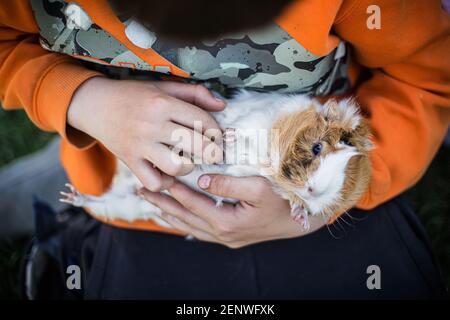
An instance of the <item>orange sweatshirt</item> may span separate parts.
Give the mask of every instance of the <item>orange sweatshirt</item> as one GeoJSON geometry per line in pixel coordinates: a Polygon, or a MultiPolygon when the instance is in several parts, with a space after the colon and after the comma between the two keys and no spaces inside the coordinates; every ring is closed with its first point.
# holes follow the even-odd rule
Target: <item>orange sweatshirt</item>
{"type": "MultiPolygon", "coordinates": [[[[368,191],[357,206],[363,209],[370,209],[401,193],[416,183],[423,174],[436,153],[448,128],[450,116],[450,17],[441,9],[440,0],[296,0],[276,22],[280,27],[312,53],[318,56],[324,56],[334,50],[341,39],[352,46],[353,61],[350,70],[353,84],[359,83],[353,91],[362,107],[368,114],[373,132],[376,149],[372,152],[373,177],[368,191]],[[381,15],[381,28],[369,28],[372,14],[370,5],[378,5],[381,15]],[[360,72],[363,68],[371,70],[371,78],[362,82],[358,81],[360,72]]],[[[5,109],[24,108],[31,120],[43,130],[59,132],[63,139],[61,153],[62,162],[73,184],[83,193],[98,195],[107,190],[115,171],[115,160],[112,154],[99,143],[84,145],[76,135],[68,137],[66,121],[67,110],[73,93],[86,80],[99,74],[84,67],[74,58],[44,50],[39,43],[39,30],[29,0],[0,0],[0,98],[5,109]]],[[[106,0],[77,0],[93,21],[146,63],[169,68],[173,74],[186,77],[185,73],[152,50],[137,47],[126,37],[124,24],[117,18],[106,0]]],[[[121,221],[111,222],[119,226],[171,232],[150,222],[139,222],[131,225],[121,221]]]]}

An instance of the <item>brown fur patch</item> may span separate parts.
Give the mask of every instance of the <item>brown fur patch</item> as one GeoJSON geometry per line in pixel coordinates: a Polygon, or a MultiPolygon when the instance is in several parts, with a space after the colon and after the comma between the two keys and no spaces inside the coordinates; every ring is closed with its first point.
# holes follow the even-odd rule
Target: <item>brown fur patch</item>
{"type": "Polygon", "coordinates": [[[272,140],[272,147],[278,150],[280,160],[278,170],[275,174],[275,181],[285,190],[292,190],[292,200],[300,204],[306,204],[294,194],[294,190],[303,187],[310,177],[319,167],[320,159],[333,152],[337,151],[337,143],[341,142],[355,147],[360,154],[351,158],[348,163],[345,172],[346,176],[341,191],[341,199],[321,212],[327,217],[344,212],[354,206],[367,189],[371,174],[371,167],[368,155],[371,148],[369,126],[363,118],[354,130],[347,118],[344,122],[339,114],[340,110],[332,105],[326,112],[318,112],[313,105],[304,111],[283,116],[278,119],[273,127],[279,134],[276,140],[272,140]],[[321,143],[322,149],[319,156],[314,155],[312,150],[315,143],[321,143]]]}

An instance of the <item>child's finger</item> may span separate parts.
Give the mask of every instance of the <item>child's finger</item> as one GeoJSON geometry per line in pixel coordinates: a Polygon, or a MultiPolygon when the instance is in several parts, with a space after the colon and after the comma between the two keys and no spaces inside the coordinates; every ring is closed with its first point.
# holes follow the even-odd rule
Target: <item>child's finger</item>
{"type": "Polygon", "coordinates": [[[221,163],[223,160],[223,149],[217,144],[198,132],[174,123],[171,123],[165,127],[161,135],[161,143],[175,147],[174,151],[178,152],[183,151],[187,157],[190,156],[195,156],[196,158],[201,159],[207,163],[221,163]]]}
{"type": "Polygon", "coordinates": [[[207,175],[202,175],[198,180],[198,186],[204,190],[216,195],[223,196],[221,197],[240,200],[255,204],[263,200],[268,190],[271,190],[266,179],[259,177],[238,177],[216,174],[209,174],[207,175]]]}
{"type": "Polygon", "coordinates": [[[172,98],[165,102],[169,109],[169,118],[171,121],[192,129],[207,136],[208,138],[216,140],[220,139],[222,135],[221,129],[212,115],[198,107],[189,103],[173,98],[172,98]]]}
{"type": "Polygon", "coordinates": [[[210,225],[215,226],[222,215],[230,217],[235,213],[233,205],[225,204],[219,207],[217,206],[215,201],[209,197],[192,189],[181,183],[176,181],[169,190],[173,198],[175,199],[190,212],[199,217],[210,225]]]}
{"type": "Polygon", "coordinates": [[[194,165],[190,157],[184,156],[180,156],[176,151],[172,151],[169,147],[165,145],[160,143],[156,143],[149,146],[147,151],[144,151],[144,157],[152,163],[163,172],[173,177],[176,176],[181,176],[185,175],[189,173],[194,169],[194,165]]]}
{"type": "Polygon", "coordinates": [[[163,211],[167,213],[181,221],[185,224],[193,228],[201,230],[205,232],[212,232],[212,227],[208,223],[199,217],[191,213],[185,208],[177,201],[170,196],[159,192],[154,193],[144,189],[139,192],[145,199],[159,208],[163,211]]]}
{"type": "Polygon", "coordinates": [[[162,221],[163,220],[174,228],[188,235],[190,235],[199,240],[216,243],[220,243],[217,239],[210,234],[201,230],[191,227],[183,222],[167,213],[163,213],[161,217],[162,221]]]}
{"type": "Polygon", "coordinates": [[[168,189],[173,184],[175,180],[174,178],[163,173],[153,166],[153,164],[146,160],[142,160],[134,164],[130,165],[130,169],[147,189],[155,192],[168,189]]]}
{"type": "Polygon", "coordinates": [[[226,104],[223,100],[215,97],[208,89],[201,85],[195,84],[189,84],[170,81],[161,81],[154,84],[168,94],[189,103],[191,103],[208,111],[219,111],[223,110],[226,104]]]}

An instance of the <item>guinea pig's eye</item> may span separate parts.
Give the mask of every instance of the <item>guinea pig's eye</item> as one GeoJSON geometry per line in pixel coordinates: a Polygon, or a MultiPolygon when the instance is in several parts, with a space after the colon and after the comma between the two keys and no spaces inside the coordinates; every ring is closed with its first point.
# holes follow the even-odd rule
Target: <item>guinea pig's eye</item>
{"type": "Polygon", "coordinates": [[[340,142],[344,144],[349,146],[353,146],[353,145],[350,141],[350,135],[349,133],[345,133],[341,135],[340,142]]]}
{"type": "Polygon", "coordinates": [[[315,143],[312,147],[312,153],[316,156],[317,156],[321,153],[322,149],[322,145],[319,141],[318,143],[315,143]]]}

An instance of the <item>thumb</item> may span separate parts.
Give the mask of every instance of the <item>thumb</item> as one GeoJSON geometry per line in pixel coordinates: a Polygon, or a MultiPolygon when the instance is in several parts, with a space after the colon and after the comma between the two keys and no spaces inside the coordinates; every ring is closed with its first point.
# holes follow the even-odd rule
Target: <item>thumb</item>
{"type": "Polygon", "coordinates": [[[259,203],[262,199],[266,190],[270,189],[269,183],[265,178],[259,177],[238,177],[215,174],[209,174],[203,175],[198,179],[198,186],[202,189],[208,192],[222,197],[241,200],[251,203],[259,203]]]}
{"type": "Polygon", "coordinates": [[[190,84],[178,82],[170,81],[160,81],[153,84],[169,95],[184,101],[195,105],[207,111],[217,112],[223,110],[227,103],[223,100],[214,96],[207,88],[202,85],[196,84],[190,84]]]}

